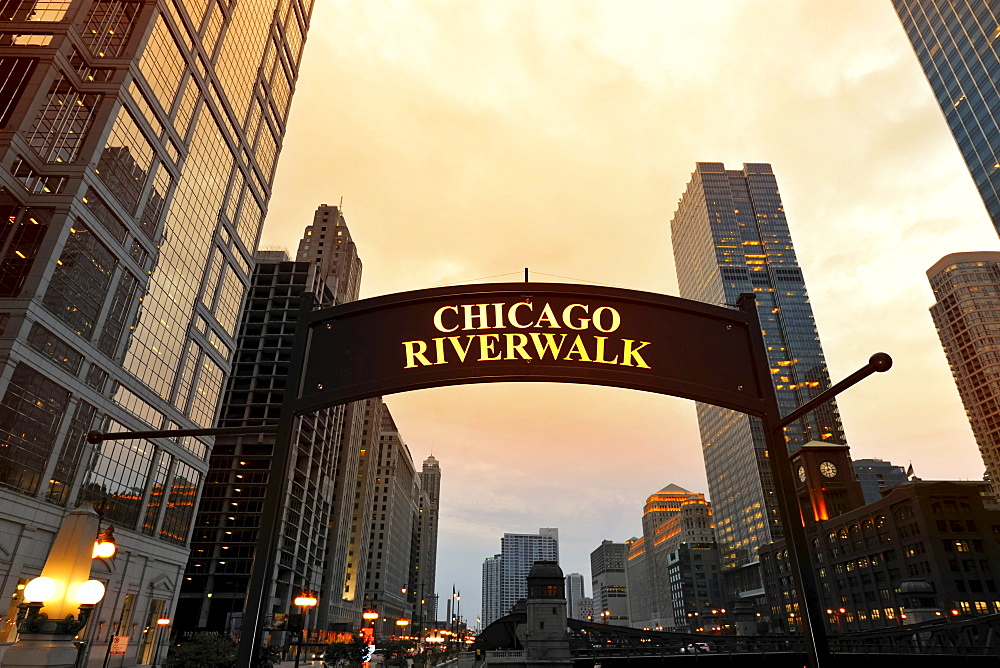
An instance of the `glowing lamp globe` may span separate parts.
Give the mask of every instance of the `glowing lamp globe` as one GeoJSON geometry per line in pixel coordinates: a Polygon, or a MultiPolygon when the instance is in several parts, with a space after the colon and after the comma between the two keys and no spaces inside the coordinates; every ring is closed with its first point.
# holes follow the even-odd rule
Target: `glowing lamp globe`
{"type": "Polygon", "coordinates": [[[116,549],[116,545],[114,542],[106,541],[95,541],[93,547],[92,558],[103,558],[105,559],[114,556],[116,549]]]}
{"type": "Polygon", "coordinates": [[[58,584],[51,578],[42,576],[33,579],[27,583],[23,591],[24,600],[31,602],[45,602],[55,599],[58,589],[58,584]]]}
{"type": "Polygon", "coordinates": [[[304,593],[294,598],[294,605],[302,607],[312,607],[316,605],[318,601],[314,595],[306,593],[304,593]]]}
{"type": "Polygon", "coordinates": [[[379,615],[376,611],[367,611],[362,614],[363,619],[369,620],[373,620],[378,619],[379,615]]]}
{"type": "Polygon", "coordinates": [[[78,604],[85,605],[92,605],[97,603],[105,596],[105,587],[103,583],[97,580],[89,580],[82,583],[77,586],[73,597],[78,604]]]}

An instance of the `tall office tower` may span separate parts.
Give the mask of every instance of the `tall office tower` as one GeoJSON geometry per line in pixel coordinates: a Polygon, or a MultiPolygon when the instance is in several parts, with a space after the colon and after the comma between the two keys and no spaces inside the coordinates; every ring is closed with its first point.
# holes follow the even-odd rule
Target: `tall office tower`
{"type": "Polygon", "coordinates": [[[436,620],[436,609],[433,604],[436,579],[436,567],[441,471],[439,461],[431,454],[424,461],[418,476],[420,494],[419,500],[415,547],[416,560],[411,578],[413,583],[408,595],[412,605],[414,623],[420,625],[436,620]]]}
{"type": "MultiPolygon", "coordinates": [[[[309,626],[327,630],[351,630],[361,612],[361,602],[345,601],[340,592],[346,569],[348,531],[355,492],[361,433],[346,426],[362,423],[355,412],[338,405],[305,416],[298,426],[294,469],[289,472],[281,552],[274,557],[277,569],[272,578],[268,615],[288,612],[293,598],[304,590],[318,591],[320,603],[309,626]]],[[[259,538],[256,526],[272,459],[273,435],[219,436],[213,450],[207,482],[197,517],[191,557],[185,575],[176,627],[183,630],[205,629],[229,634],[239,627],[251,564],[259,538]]],[[[336,294],[342,272],[360,276],[361,264],[355,253],[349,269],[343,265],[338,272],[331,263],[291,262],[283,251],[258,251],[251,292],[242,316],[234,369],[223,400],[219,424],[232,428],[273,422],[282,402],[302,293],[312,293],[319,304],[330,305],[340,300],[357,299],[357,292],[336,294]]],[[[336,224],[346,226],[341,217],[336,224]]]]}
{"type": "Polygon", "coordinates": [[[622,626],[629,626],[629,609],[626,571],[627,547],[625,543],[615,543],[609,540],[603,540],[600,546],[591,553],[592,592],[595,609],[595,621],[622,626]]]}
{"type": "Polygon", "coordinates": [[[505,533],[501,540],[499,617],[507,615],[517,601],[527,597],[526,578],[535,561],[558,561],[558,528],[540,528],[538,534],[519,534],[505,533]]]}
{"type": "Polygon", "coordinates": [[[565,580],[565,590],[567,601],[567,614],[570,618],[577,619],[582,619],[576,615],[580,615],[580,604],[585,595],[583,574],[578,573],[571,573],[566,575],[565,580]]]}
{"type": "Polygon", "coordinates": [[[994,66],[1000,56],[1000,48],[996,41],[996,32],[1000,16],[1000,6],[995,2],[958,2],[947,0],[893,0],[893,4],[994,224],[1000,234],[1000,101],[1000,80],[994,66]]]}
{"type": "Polygon", "coordinates": [[[388,410],[380,397],[374,397],[347,406],[349,412],[352,406],[361,412],[362,433],[350,527],[345,571],[343,583],[343,600],[358,601],[367,610],[373,609],[365,598],[365,584],[369,561],[369,546],[374,526],[371,519],[375,511],[375,492],[380,450],[379,443],[383,413],[388,410]]]}
{"type": "Polygon", "coordinates": [[[1000,373],[1000,353],[995,348],[995,341],[1000,333],[1000,252],[983,251],[948,254],[926,271],[936,300],[930,311],[978,445],[994,495],[1000,495],[1000,392],[992,379],[1000,373]]]}
{"type": "Polygon", "coordinates": [[[693,493],[671,483],[649,497],[645,503],[642,523],[644,536],[626,542],[628,553],[626,571],[627,575],[631,626],[638,628],[670,628],[687,625],[685,616],[689,613],[699,613],[712,604],[721,608],[722,601],[719,595],[718,551],[715,539],[712,506],[701,493],[693,493]],[[696,547],[697,563],[685,556],[696,547]]]}
{"type": "MultiPolygon", "coordinates": [[[[784,414],[808,401],[829,386],[829,378],[801,271],[798,266],[776,181],[769,164],[745,164],[742,170],[727,170],[721,163],[698,163],[671,223],[673,249],[681,297],[719,305],[734,304],[741,293],[754,293],[780,408],[784,414]]],[[[699,403],[697,410],[710,493],[714,506],[715,530],[726,569],[756,562],[756,549],[781,536],[773,482],[760,421],[735,411],[699,403]]],[[[831,402],[784,430],[790,452],[811,440],[845,443],[836,406],[831,402]]],[[[737,584],[736,588],[759,589],[759,578],[750,577],[748,583],[756,579],[757,585],[737,584]]]]}
{"type": "Polygon", "coordinates": [[[377,448],[373,505],[370,517],[371,532],[368,544],[368,561],[365,577],[364,603],[366,607],[376,610],[381,616],[375,631],[377,637],[397,633],[396,620],[412,618],[412,611],[407,594],[413,587],[411,563],[419,492],[417,476],[412,457],[397,428],[387,407],[383,409],[377,448]]]}
{"type": "Polygon", "coordinates": [[[188,552],[194,509],[208,465],[211,441],[193,438],[111,441],[91,448],[82,435],[91,428],[112,431],[211,426],[232,359],[238,317],[268,199],[312,7],[312,0],[211,2],[203,0],[11,0],[0,4],[6,35],[0,46],[0,205],[3,209],[0,249],[0,493],[8,534],[19,536],[16,550],[0,564],[3,596],[18,598],[20,581],[35,576],[68,507],[96,501],[120,542],[118,564],[145,561],[146,570],[113,569],[98,622],[100,643],[117,627],[144,639],[125,658],[148,664],[159,633],[151,620],[172,614],[188,552]]]}
{"type": "Polygon", "coordinates": [[[880,499],[884,490],[895,485],[904,483],[908,481],[908,477],[903,467],[894,465],[890,462],[875,458],[857,459],[852,461],[852,466],[855,476],[861,487],[864,498],[864,503],[871,503],[880,499]]]}
{"type": "Polygon", "coordinates": [[[500,610],[501,573],[502,554],[497,554],[485,559],[482,566],[481,621],[484,628],[506,614],[500,610]]]}
{"type": "MultiPolygon", "coordinates": [[[[175,627],[182,631],[202,629],[228,634],[239,630],[254,552],[260,539],[257,529],[260,509],[270,477],[274,435],[218,436],[210,460],[210,468],[196,517],[191,556],[185,574],[175,627]]],[[[323,280],[308,263],[290,261],[285,251],[261,251],[256,254],[251,296],[243,313],[235,354],[237,360],[223,398],[220,420],[221,426],[250,426],[274,421],[283,399],[297,313],[303,292],[333,297],[323,280]]],[[[319,411],[302,420],[296,444],[297,457],[284,510],[282,550],[274,561],[281,564],[274,576],[267,613],[288,612],[293,598],[302,590],[319,590],[322,579],[321,565],[326,551],[327,527],[330,523],[329,484],[336,466],[344,409],[338,407],[319,411]]]]}
{"type": "Polygon", "coordinates": [[[626,586],[629,593],[628,599],[628,612],[630,627],[643,629],[654,629],[663,627],[654,611],[655,602],[652,557],[642,537],[633,537],[625,541],[626,551],[626,586]]]}
{"type": "Polygon", "coordinates": [[[342,212],[339,207],[323,204],[318,207],[314,215],[314,223],[306,228],[305,233],[299,244],[296,256],[297,261],[315,263],[320,274],[331,277],[336,303],[342,303],[357,300],[360,290],[362,265],[342,212]]]}

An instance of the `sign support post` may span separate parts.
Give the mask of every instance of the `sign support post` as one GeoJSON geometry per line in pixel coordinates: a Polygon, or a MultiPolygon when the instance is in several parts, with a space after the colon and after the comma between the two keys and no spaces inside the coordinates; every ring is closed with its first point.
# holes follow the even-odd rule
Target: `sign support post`
{"type": "Polygon", "coordinates": [[[242,624],[236,665],[242,667],[252,666],[256,649],[261,641],[262,623],[270,603],[269,591],[281,542],[282,519],[280,512],[284,505],[282,501],[287,491],[290,473],[295,457],[295,430],[297,415],[293,408],[293,398],[299,395],[309,338],[307,331],[310,313],[314,305],[314,296],[310,293],[303,293],[299,307],[293,350],[272,453],[272,458],[258,532],[258,540],[253,559],[242,624]]]}

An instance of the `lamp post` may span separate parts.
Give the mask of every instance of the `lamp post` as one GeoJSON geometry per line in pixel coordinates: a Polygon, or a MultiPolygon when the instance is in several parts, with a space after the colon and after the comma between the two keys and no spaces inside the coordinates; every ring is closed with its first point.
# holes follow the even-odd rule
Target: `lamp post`
{"type": "Polygon", "coordinates": [[[70,668],[76,664],[78,651],[73,642],[75,636],[87,623],[96,605],[104,597],[105,589],[103,582],[89,579],[94,551],[94,537],[99,531],[99,514],[89,505],[79,507],[69,512],[64,519],[39,577],[28,582],[23,591],[23,602],[19,607],[17,619],[19,639],[8,649],[3,658],[2,666],[44,666],[70,668]]]}
{"type": "Polygon", "coordinates": [[[309,609],[317,605],[318,601],[315,592],[303,592],[293,600],[293,603],[301,608],[302,622],[302,629],[299,633],[299,641],[295,656],[294,668],[298,668],[303,644],[303,634],[308,640],[308,626],[307,622],[309,609]]]}
{"type": "Polygon", "coordinates": [[[380,615],[376,610],[365,610],[362,615],[363,619],[370,622],[372,626],[372,653],[374,652],[376,639],[375,633],[376,631],[376,623],[380,615]]]}
{"type": "Polygon", "coordinates": [[[169,637],[169,632],[166,628],[171,624],[171,619],[164,617],[156,619],[156,623],[158,627],[157,632],[157,639],[154,654],[153,668],[155,668],[158,664],[160,651],[164,637],[169,637]]]}
{"type": "Polygon", "coordinates": [[[395,623],[399,629],[399,633],[405,636],[406,632],[406,627],[411,623],[409,619],[401,618],[396,621],[395,623]]]}

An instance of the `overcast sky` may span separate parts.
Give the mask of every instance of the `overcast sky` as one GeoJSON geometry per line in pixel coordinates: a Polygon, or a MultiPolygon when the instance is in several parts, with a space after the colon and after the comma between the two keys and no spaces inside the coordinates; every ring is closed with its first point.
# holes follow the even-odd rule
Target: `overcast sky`
{"type": "MultiPolygon", "coordinates": [[[[543,1],[412,2],[317,0],[262,245],[294,249],[317,204],[341,202],[364,264],[362,297],[476,280],[521,280],[527,266],[534,280],[588,282],[677,295],[668,224],[697,161],[772,163],[834,382],[856,370],[877,350],[892,354],[896,366],[847,391],[838,402],[854,458],[875,457],[913,468],[924,479],[980,479],[984,469],[928,312],[933,299],[924,271],[950,251],[1000,250],[1000,243],[889,0],[543,1]]],[[[479,613],[481,560],[498,552],[501,534],[559,527],[562,570],[590,575],[589,554],[604,538],[620,542],[639,533],[645,497],[669,483],[708,493],[693,402],[616,388],[546,384],[489,384],[424,390],[386,398],[418,465],[432,451],[443,469],[437,582],[442,608],[454,582],[463,593],[462,614],[474,623],[479,613]]]]}

